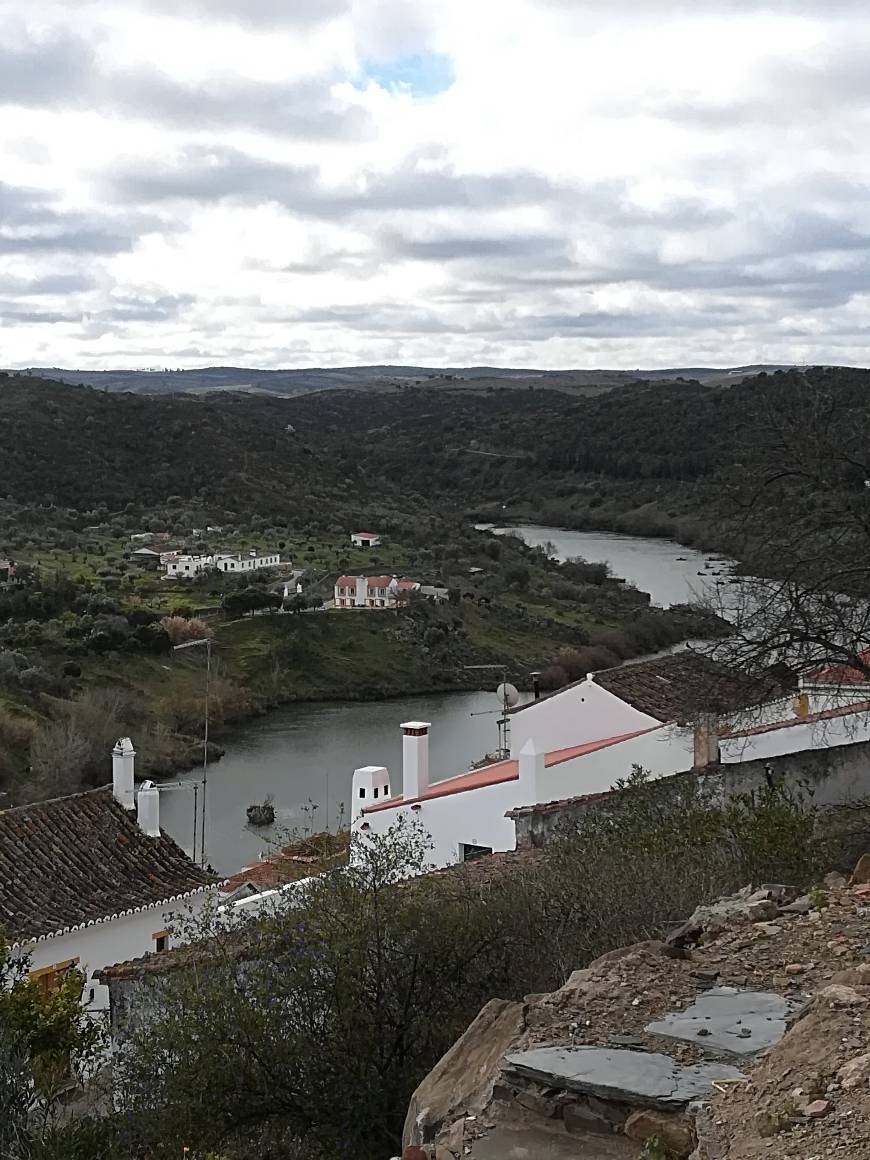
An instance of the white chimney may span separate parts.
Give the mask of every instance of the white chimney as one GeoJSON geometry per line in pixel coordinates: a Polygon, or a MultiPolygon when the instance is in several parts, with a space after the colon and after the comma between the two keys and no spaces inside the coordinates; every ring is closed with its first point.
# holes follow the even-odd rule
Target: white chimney
{"type": "Polygon", "coordinates": [[[138,812],[137,819],[140,828],[147,836],[158,839],[161,835],[159,820],[159,792],[156,786],[150,780],[144,782],[138,794],[138,812]]]}
{"type": "Polygon", "coordinates": [[[522,796],[522,805],[533,805],[539,801],[539,793],[542,777],[545,771],[545,752],[539,752],[534,739],[530,737],[520,751],[518,757],[518,767],[519,785],[522,796]]]}
{"type": "Polygon", "coordinates": [[[421,796],[429,786],[429,730],[432,723],[416,721],[402,723],[403,741],[403,798],[407,800],[421,796]]]}
{"type": "Polygon", "coordinates": [[[352,785],[352,820],[355,821],[362,816],[362,810],[381,803],[390,799],[389,771],[384,766],[366,766],[358,768],[354,771],[352,785]]]}
{"type": "Polygon", "coordinates": [[[119,739],[112,751],[113,771],[113,796],[125,809],[130,810],[135,809],[134,774],[134,765],[136,753],[129,737],[119,739]]]}
{"type": "Polygon", "coordinates": [[[694,728],[694,769],[705,769],[712,765],[717,765],[720,761],[719,730],[717,719],[713,714],[706,713],[701,715],[694,728]]]}

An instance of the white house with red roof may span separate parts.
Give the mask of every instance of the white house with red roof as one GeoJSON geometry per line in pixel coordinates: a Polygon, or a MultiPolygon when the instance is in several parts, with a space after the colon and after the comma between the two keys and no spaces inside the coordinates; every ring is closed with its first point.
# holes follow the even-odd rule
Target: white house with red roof
{"type": "Polygon", "coordinates": [[[373,576],[354,576],[345,575],[337,577],[334,587],[334,606],[338,609],[397,609],[413,592],[419,592],[421,587],[419,582],[387,575],[373,576]]]}
{"type": "Polygon", "coordinates": [[[352,830],[373,835],[386,833],[402,813],[417,818],[433,840],[432,861],[440,867],[486,852],[514,849],[515,831],[506,811],[577,796],[605,793],[639,766],[656,778],[720,763],[742,762],[783,754],[823,749],[870,739],[870,681],[856,679],[854,670],[820,670],[794,692],[720,667],[702,655],[686,651],[591,674],[570,686],[511,711],[511,756],[452,776],[429,774],[429,722],[408,722],[403,725],[403,766],[400,790],[394,792],[389,771],[384,766],[362,766],[353,773],[352,830]]]}
{"type": "Polygon", "coordinates": [[[353,547],[372,549],[379,546],[382,542],[382,538],[380,534],[371,532],[353,532],[350,537],[353,547]]]}
{"type": "Polygon", "coordinates": [[[545,750],[529,739],[515,756],[451,776],[431,778],[429,763],[429,722],[415,721],[403,723],[403,762],[401,791],[393,794],[389,769],[383,766],[363,766],[354,771],[352,787],[352,833],[385,834],[402,814],[418,819],[433,843],[429,858],[435,866],[446,866],[487,852],[511,850],[515,845],[514,823],[505,816],[508,810],[581,792],[592,793],[607,791],[637,763],[659,777],[692,764],[692,736],[658,722],[560,748],[545,750]]]}

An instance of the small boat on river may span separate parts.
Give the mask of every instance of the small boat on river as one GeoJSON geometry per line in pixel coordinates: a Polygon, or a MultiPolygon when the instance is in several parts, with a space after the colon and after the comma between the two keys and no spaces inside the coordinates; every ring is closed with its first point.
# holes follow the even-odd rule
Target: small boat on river
{"type": "Polygon", "coordinates": [[[275,815],[274,798],[271,794],[266,797],[262,803],[255,803],[247,807],[246,813],[249,824],[253,826],[265,826],[273,824],[275,820],[275,815]]]}

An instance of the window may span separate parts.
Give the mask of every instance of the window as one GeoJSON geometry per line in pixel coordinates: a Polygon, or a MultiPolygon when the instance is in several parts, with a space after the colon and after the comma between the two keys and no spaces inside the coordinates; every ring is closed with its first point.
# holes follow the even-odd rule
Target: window
{"type": "Polygon", "coordinates": [[[163,953],[169,950],[169,935],[167,931],[163,930],[152,935],[154,943],[154,949],[156,953],[163,953]]]}
{"type": "Polygon", "coordinates": [[[461,860],[465,862],[472,861],[478,858],[493,854],[492,848],[471,844],[460,844],[459,849],[461,860]]]}
{"type": "Polygon", "coordinates": [[[48,996],[52,995],[59,989],[68,973],[78,965],[78,958],[74,958],[30,972],[30,977],[37,985],[44,995],[48,996]]]}
{"type": "Polygon", "coordinates": [[[359,798],[364,799],[366,795],[366,791],[362,786],[359,790],[359,798]]]}
{"type": "Polygon", "coordinates": [[[379,792],[377,787],[376,786],[373,790],[373,796],[376,800],[378,797],[379,792]]]}

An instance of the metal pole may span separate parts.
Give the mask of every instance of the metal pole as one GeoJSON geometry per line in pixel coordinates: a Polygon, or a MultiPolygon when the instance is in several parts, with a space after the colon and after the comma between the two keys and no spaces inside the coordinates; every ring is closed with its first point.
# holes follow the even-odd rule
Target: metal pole
{"type": "Polygon", "coordinates": [[[207,800],[207,774],[209,731],[211,661],[211,639],[209,636],[206,640],[207,666],[206,671],[204,730],[203,772],[202,777],[203,796],[202,805],[201,842],[201,864],[204,868],[206,864],[206,832],[207,816],[206,812],[207,800]]]}
{"type": "Polygon", "coordinates": [[[193,811],[193,834],[192,857],[196,862],[197,840],[198,808],[198,784],[194,780],[193,785],[194,796],[193,811]]]}

